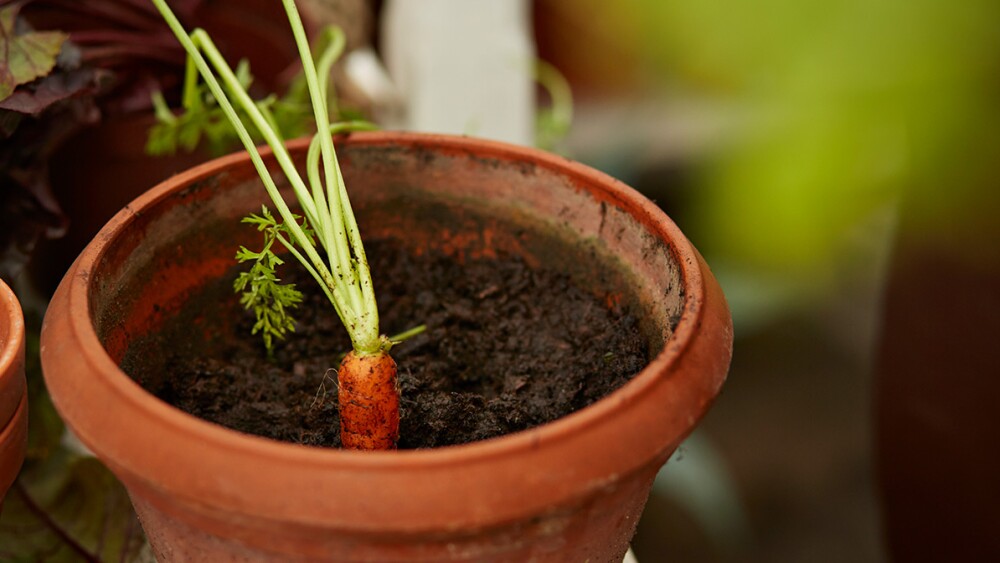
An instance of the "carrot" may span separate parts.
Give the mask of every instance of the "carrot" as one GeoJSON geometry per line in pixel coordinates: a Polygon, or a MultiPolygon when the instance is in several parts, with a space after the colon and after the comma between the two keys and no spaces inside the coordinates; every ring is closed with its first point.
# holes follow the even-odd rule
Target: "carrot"
{"type": "Polygon", "coordinates": [[[399,392],[396,363],[388,353],[380,352],[365,355],[352,351],[343,358],[338,373],[341,438],[343,448],[358,450],[387,450],[396,449],[399,433],[399,392]]]}
{"type": "MultiPolygon", "coordinates": [[[[252,100],[238,77],[203,29],[188,33],[164,0],[152,0],[189,55],[189,87],[197,86],[193,72],[197,71],[243,143],[278,213],[276,217],[263,207],[261,216],[251,214],[246,220],[265,233],[265,248],[258,253],[241,246],[236,259],[255,263],[249,272],[242,273],[234,285],[245,307],[254,310],[257,320],[252,333],[262,333],[267,351],[271,354],[273,338],[282,338],[295,327],[288,310],[302,301],[301,293],[292,286],[280,284],[274,268],[284,262],[275,249],[283,247],[303,265],[325,293],[349,334],[353,349],[343,361],[338,372],[342,446],[360,450],[395,449],[399,433],[399,396],[395,363],[388,353],[394,341],[379,332],[379,314],[367,259],[333,144],[333,133],[369,128],[371,124],[352,122],[330,124],[328,109],[330,68],[344,47],[343,31],[332,29],[326,32],[327,43],[315,61],[294,0],[283,0],[300,56],[317,128],[306,156],[306,178],[302,176],[274,125],[274,117],[252,100]],[[293,214],[250,134],[248,124],[252,125],[272,149],[273,155],[293,190],[303,216],[293,214]],[[237,111],[236,104],[246,117],[247,124],[237,111]]],[[[422,326],[400,334],[400,338],[422,332],[422,326]]]]}

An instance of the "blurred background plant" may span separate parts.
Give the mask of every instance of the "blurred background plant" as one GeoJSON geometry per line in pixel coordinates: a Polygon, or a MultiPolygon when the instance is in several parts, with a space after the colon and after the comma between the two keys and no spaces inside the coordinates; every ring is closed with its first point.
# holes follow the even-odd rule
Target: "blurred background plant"
{"type": "Polygon", "coordinates": [[[760,307],[761,296],[782,295],[782,303],[827,298],[847,276],[869,275],[871,268],[855,263],[855,241],[883,222],[902,189],[918,185],[936,185],[943,206],[958,196],[959,186],[981,184],[991,163],[981,158],[969,166],[980,146],[996,138],[998,50],[1000,39],[994,25],[1000,6],[988,0],[972,0],[949,6],[930,0],[766,0],[762,2],[625,0],[621,2],[538,0],[539,9],[552,20],[550,46],[561,51],[550,58],[574,79],[580,97],[612,103],[617,126],[599,140],[577,136],[575,149],[585,158],[627,135],[638,149],[610,165],[634,177],[645,168],[670,165],[683,170],[683,194],[653,194],[684,199],[683,226],[724,277],[736,280],[728,292],[738,315],[749,315],[760,307]],[[748,303],[737,285],[754,289],[748,303]]]}
{"type": "MultiPolygon", "coordinates": [[[[12,227],[0,235],[0,271],[6,280],[17,280],[40,244],[65,236],[70,225],[65,212],[66,203],[59,185],[64,149],[78,136],[108,120],[150,110],[152,91],[163,90],[176,98],[185,56],[171,41],[172,37],[143,2],[130,0],[97,0],[85,3],[57,0],[3,1],[4,52],[8,54],[6,70],[15,70],[11,77],[18,76],[18,66],[35,71],[9,83],[13,89],[0,90],[0,119],[4,123],[0,148],[0,177],[3,223],[12,227]]],[[[185,0],[180,9],[188,19],[200,7],[200,0],[185,0]]]]}
{"type": "MultiPolygon", "coordinates": [[[[895,242],[906,236],[906,251],[930,247],[954,257],[932,270],[943,290],[958,271],[997,272],[1000,258],[996,236],[998,190],[994,179],[1000,148],[1000,3],[984,0],[948,4],[929,0],[766,0],[762,1],[536,0],[535,9],[539,54],[567,74],[577,100],[575,125],[566,143],[571,155],[614,174],[656,200],[689,236],[718,274],[733,310],[737,338],[733,367],[725,391],[682,460],[671,460],[645,513],[635,545],[639,561],[880,561],[887,557],[882,499],[875,477],[876,457],[890,437],[876,437],[876,417],[894,397],[876,405],[873,360],[879,347],[884,284],[895,242]],[[897,226],[900,199],[908,200],[904,231],[897,226]]],[[[939,388],[907,406],[954,428],[935,437],[987,451],[997,426],[965,427],[931,405],[946,392],[939,388]]],[[[941,491],[936,499],[965,494],[943,485],[968,459],[955,454],[949,470],[923,486],[941,491]]],[[[952,354],[975,356],[980,367],[991,360],[948,341],[908,341],[911,350],[948,344],[952,354]]],[[[984,408],[967,397],[988,389],[968,386],[968,393],[948,390],[958,408],[984,408]]],[[[995,311],[996,294],[983,294],[980,279],[977,309],[995,311]]],[[[927,334],[952,332],[927,318],[927,334]]],[[[991,324],[980,321],[972,331],[989,331],[991,324]]],[[[977,380],[995,380],[980,368],[977,380]]],[[[924,534],[910,530],[909,544],[924,534]]]]}

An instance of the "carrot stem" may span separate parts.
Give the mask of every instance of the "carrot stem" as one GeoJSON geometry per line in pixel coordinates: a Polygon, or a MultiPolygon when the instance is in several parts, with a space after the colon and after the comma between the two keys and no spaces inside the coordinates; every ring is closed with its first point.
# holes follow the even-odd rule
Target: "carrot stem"
{"type": "Polygon", "coordinates": [[[396,450],[399,433],[399,392],[396,363],[388,353],[362,354],[352,351],[342,360],[338,373],[341,442],[343,448],[357,450],[396,450]]]}

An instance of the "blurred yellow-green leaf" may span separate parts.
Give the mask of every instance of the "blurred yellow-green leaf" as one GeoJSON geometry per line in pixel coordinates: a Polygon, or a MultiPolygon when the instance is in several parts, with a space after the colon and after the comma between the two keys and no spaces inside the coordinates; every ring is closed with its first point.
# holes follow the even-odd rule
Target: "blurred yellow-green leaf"
{"type": "Polygon", "coordinates": [[[31,32],[18,34],[15,23],[21,5],[16,2],[0,8],[0,100],[4,100],[12,94],[17,86],[30,82],[49,73],[55,65],[57,56],[68,36],[60,32],[31,32]]]}
{"type": "MultiPolygon", "coordinates": [[[[627,0],[615,6],[632,17],[631,28],[638,35],[644,60],[670,96],[678,93],[721,102],[741,114],[740,122],[699,164],[695,217],[690,228],[693,239],[720,264],[791,279],[815,288],[831,283],[856,231],[891,206],[905,189],[933,189],[936,204],[947,205],[957,197],[974,197],[975,189],[988,189],[1000,115],[1000,34],[996,33],[1000,4],[991,0],[944,3],[931,0],[796,0],[665,2],[658,0],[627,0]]],[[[933,213],[927,213],[927,228],[933,229],[933,213]]]]}

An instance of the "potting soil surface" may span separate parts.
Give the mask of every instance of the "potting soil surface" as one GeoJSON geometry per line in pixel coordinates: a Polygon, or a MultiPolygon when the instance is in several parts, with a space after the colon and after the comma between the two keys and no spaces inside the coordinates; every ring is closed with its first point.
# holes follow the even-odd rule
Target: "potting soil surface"
{"type": "MultiPolygon", "coordinates": [[[[541,425],[591,404],[626,383],[648,363],[648,346],[634,317],[620,305],[575,286],[566,274],[528,267],[519,257],[457,260],[433,252],[414,256],[390,241],[371,241],[366,244],[380,310],[382,332],[391,335],[425,323],[427,331],[392,348],[398,366],[401,395],[400,448],[429,448],[487,439],[541,425]]],[[[254,316],[241,308],[231,286],[238,268],[189,299],[186,306],[165,324],[158,340],[171,343],[164,370],[144,365],[142,349],[128,352],[125,370],[159,398],[191,414],[242,432],[290,442],[327,447],[340,447],[336,367],[351,344],[342,325],[317,284],[289,261],[279,273],[305,293],[305,302],[294,310],[297,331],[275,345],[274,359],[268,359],[260,337],[250,335],[254,316]],[[212,321],[228,314],[243,319],[230,330],[213,329],[212,321]]]]}

